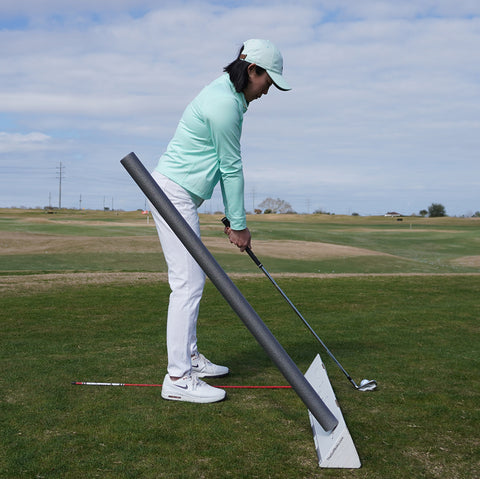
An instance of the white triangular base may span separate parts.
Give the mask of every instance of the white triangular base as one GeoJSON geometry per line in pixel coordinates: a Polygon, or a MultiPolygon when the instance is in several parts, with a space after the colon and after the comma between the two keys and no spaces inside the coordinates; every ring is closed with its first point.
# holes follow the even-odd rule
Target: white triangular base
{"type": "Polygon", "coordinates": [[[325,468],[361,468],[361,462],[350,434],[348,430],[340,408],[330,382],[324,365],[319,355],[317,355],[305,375],[306,378],[326,405],[337,419],[339,422],[337,427],[330,433],[325,431],[314,417],[309,410],[309,416],[320,467],[325,468]]]}

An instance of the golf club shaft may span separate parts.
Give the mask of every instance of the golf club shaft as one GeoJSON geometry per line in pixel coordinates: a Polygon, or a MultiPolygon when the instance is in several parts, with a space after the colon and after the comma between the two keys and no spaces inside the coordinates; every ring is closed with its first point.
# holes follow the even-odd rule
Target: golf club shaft
{"type": "MultiPolygon", "coordinates": [[[[248,246],[245,250],[250,257],[281,294],[290,306],[316,339],[322,346],[330,357],[336,364],[355,388],[358,389],[358,386],[352,378],[321,339],[288,297],[276,282],[263,265],[250,248],[248,246]]],[[[230,227],[230,223],[227,217],[223,217],[222,222],[226,227],[230,227]]]]}

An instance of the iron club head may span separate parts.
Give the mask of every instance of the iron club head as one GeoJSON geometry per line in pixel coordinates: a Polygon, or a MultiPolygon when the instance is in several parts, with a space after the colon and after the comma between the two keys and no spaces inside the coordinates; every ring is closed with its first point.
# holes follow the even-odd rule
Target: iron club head
{"type": "Polygon", "coordinates": [[[363,379],[357,389],[361,391],[371,391],[376,389],[377,387],[377,383],[375,380],[371,380],[363,379]]]}

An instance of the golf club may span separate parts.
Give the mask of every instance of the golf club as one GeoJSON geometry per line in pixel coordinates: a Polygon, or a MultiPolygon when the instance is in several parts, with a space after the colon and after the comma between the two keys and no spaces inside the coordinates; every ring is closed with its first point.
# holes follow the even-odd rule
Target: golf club
{"type": "MultiPolygon", "coordinates": [[[[255,263],[262,271],[281,294],[294,311],[325,350],[330,357],[345,375],[356,390],[363,391],[370,391],[376,389],[377,385],[376,380],[363,379],[358,386],[352,378],[316,333],[284,292],[279,286],[253,252],[248,246],[245,251],[255,263]]],[[[225,227],[230,227],[230,221],[225,217],[221,220],[225,227]]]]}

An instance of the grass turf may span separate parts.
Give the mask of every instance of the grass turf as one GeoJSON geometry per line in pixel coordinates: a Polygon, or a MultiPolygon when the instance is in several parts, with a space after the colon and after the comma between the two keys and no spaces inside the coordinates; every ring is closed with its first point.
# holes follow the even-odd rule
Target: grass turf
{"type": "MultiPolygon", "coordinates": [[[[301,478],[325,477],[344,478],[474,478],[480,474],[477,427],[479,419],[478,407],[479,277],[459,276],[391,277],[312,279],[281,279],[280,285],[357,382],[365,377],[378,380],[379,389],[372,393],[356,392],[265,278],[236,281],[242,291],[300,368],[305,371],[317,352],[322,356],[364,466],[359,471],[319,470],[305,407],[292,390],[229,390],[227,401],[209,406],[161,401],[159,388],[112,388],[71,386],[71,380],[161,383],[165,370],[165,319],[168,284],[80,286],[67,285],[43,293],[3,294],[1,312],[1,429],[0,478],[46,477],[51,478],[101,477],[106,478],[212,477],[301,478]]],[[[207,282],[199,327],[200,347],[207,356],[232,368],[230,378],[209,381],[214,384],[285,384],[285,380],[211,284],[207,282]]]]}
{"type": "MultiPolygon", "coordinates": [[[[457,261],[467,257],[477,257],[479,244],[478,229],[480,223],[477,218],[405,218],[402,222],[382,217],[340,217],[325,215],[254,215],[249,217],[249,226],[255,240],[291,240],[328,243],[367,249],[386,254],[390,256],[353,256],[317,259],[294,259],[261,256],[270,272],[321,273],[425,273],[480,272],[478,262],[472,264],[457,261]]],[[[6,232],[29,235],[30,240],[37,238],[48,239],[50,234],[66,238],[83,237],[103,238],[156,236],[153,220],[147,225],[145,218],[138,212],[104,212],[65,210],[53,215],[47,215],[40,211],[0,210],[0,232],[6,232]]],[[[165,271],[166,267],[159,248],[146,252],[137,252],[133,246],[131,250],[120,252],[115,250],[94,254],[82,252],[47,251],[34,253],[0,254],[0,274],[34,273],[74,271],[165,271]]],[[[232,253],[220,253],[215,255],[221,264],[229,271],[246,272],[256,271],[256,267],[245,257],[232,249],[232,253]]],[[[220,222],[220,216],[201,215],[202,236],[221,237],[223,228],[220,222]]]]}
{"type": "MultiPolygon", "coordinates": [[[[0,406],[2,416],[0,478],[46,477],[71,478],[246,477],[471,478],[479,476],[478,413],[479,276],[440,276],[332,278],[326,279],[280,278],[280,285],[357,382],[365,377],[379,381],[379,389],[373,393],[356,392],[265,277],[240,280],[236,283],[300,368],[305,371],[316,353],[320,351],[364,466],[358,471],[318,470],[306,408],[292,390],[228,390],[228,401],[206,406],[161,401],[159,388],[91,388],[70,385],[71,380],[161,383],[165,370],[165,321],[168,287],[165,283],[75,285],[73,281],[41,292],[17,290],[2,292],[0,406]]],[[[424,273],[479,272],[478,266],[460,266],[451,260],[478,253],[478,221],[456,218],[404,218],[402,222],[384,218],[335,217],[323,215],[264,215],[248,218],[255,239],[319,241],[382,251],[394,256],[337,258],[316,261],[261,257],[270,272],[343,273],[424,273]]],[[[285,384],[284,379],[214,288],[207,282],[199,328],[201,350],[216,361],[230,365],[233,374],[227,379],[210,381],[214,384],[285,384]]],[[[138,212],[117,213],[64,211],[49,216],[40,211],[2,210],[0,230],[35,235],[49,235],[105,237],[155,235],[155,231],[138,212]]],[[[132,252],[1,255],[0,275],[82,271],[164,271],[162,254],[132,252]]],[[[258,271],[246,255],[219,253],[216,257],[229,272],[258,271]]],[[[202,236],[222,234],[218,217],[202,216],[202,236]]]]}

